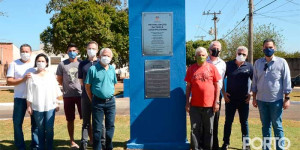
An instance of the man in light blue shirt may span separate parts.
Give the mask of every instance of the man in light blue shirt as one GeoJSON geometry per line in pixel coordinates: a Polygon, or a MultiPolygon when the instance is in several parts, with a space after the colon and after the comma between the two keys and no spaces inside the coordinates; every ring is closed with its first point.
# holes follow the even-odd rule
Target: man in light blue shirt
{"type": "Polygon", "coordinates": [[[276,150],[280,150],[284,148],[284,140],[279,140],[284,137],[284,133],[282,125],[282,110],[288,108],[290,104],[289,98],[289,94],[292,90],[291,86],[291,82],[290,73],[289,67],[285,59],[278,57],[274,56],[275,48],[276,50],[275,43],[272,39],[266,39],[263,43],[263,50],[265,57],[257,60],[254,65],[253,76],[252,88],[253,96],[253,106],[259,108],[260,117],[262,124],[262,132],[264,140],[263,145],[263,149],[266,150],[271,149],[271,124],[272,124],[276,140],[276,150]]]}

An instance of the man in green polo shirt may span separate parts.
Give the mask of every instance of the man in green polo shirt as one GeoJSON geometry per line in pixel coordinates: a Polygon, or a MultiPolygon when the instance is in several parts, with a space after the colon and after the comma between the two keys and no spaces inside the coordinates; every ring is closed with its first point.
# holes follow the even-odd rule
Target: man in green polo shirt
{"type": "Polygon", "coordinates": [[[95,65],[90,67],[86,77],[85,84],[86,91],[89,98],[92,102],[92,115],[93,137],[93,149],[101,150],[102,123],[105,115],[106,139],[106,141],[104,149],[109,150],[113,150],[112,140],[114,132],[115,126],[114,128],[115,114],[116,113],[115,106],[115,102],[114,93],[115,89],[114,87],[117,82],[116,74],[115,72],[115,68],[109,64],[113,56],[112,51],[108,48],[103,48],[100,52],[100,61],[95,65]]]}

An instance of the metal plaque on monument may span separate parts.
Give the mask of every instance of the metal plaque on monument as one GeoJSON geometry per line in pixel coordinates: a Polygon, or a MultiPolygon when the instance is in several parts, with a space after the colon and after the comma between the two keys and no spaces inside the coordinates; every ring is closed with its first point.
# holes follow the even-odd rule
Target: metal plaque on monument
{"type": "Polygon", "coordinates": [[[145,63],[145,98],[170,98],[170,61],[168,60],[146,60],[145,63]]]}
{"type": "Polygon", "coordinates": [[[157,13],[149,12],[146,12],[142,13],[142,45],[143,55],[146,56],[172,56],[173,54],[173,13],[171,12],[163,12],[157,13]]]}

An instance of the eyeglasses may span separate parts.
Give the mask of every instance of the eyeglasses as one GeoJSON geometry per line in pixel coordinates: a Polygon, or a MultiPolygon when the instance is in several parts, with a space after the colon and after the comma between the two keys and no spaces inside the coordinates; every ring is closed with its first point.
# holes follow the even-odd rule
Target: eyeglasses
{"type": "Polygon", "coordinates": [[[266,62],[264,66],[264,70],[265,72],[268,68],[268,64],[266,62]]]}
{"type": "Polygon", "coordinates": [[[246,54],[240,53],[239,53],[237,54],[239,55],[243,55],[245,58],[246,54]]]}

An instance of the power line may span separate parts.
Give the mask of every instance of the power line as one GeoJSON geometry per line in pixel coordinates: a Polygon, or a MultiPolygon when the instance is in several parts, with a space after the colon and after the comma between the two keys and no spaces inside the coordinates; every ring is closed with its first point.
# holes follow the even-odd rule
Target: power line
{"type": "Polygon", "coordinates": [[[299,6],[300,4],[295,2],[292,0],[286,0],[291,3],[299,6]]]}
{"type": "Polygon", "coordinates": [[[258,14],[262,14],[275,13],[280,13],[291,12],[295,12],[300,11],[300,9],[293,9],[295,10],[290,10],[276,11],[268,11],[260,13],[258,14]]]}
{"type": "MultiPolygon", "coordinates": [[[[241,7],[236,8],[238,9],[232,9],[234,10],[232,16],[231,14],[229,20],[226,20],[222,19],[227,22],[223,23],[219,23],[223,25],[219,27],[219,30],[225,29],[228,25],[229,21],[230,23],[232,19],[236,16],[237,12],[239,12],[239,11],[241,7]]],[[[235,8],[238,4],[241,5],[243,5],[245,1],[242,1],[242,3],[239,3],[239,1],[240,0],[237,0],[236,3],[235,3],[233,8],[235,8]]]]}
{"type": "Polygon", "coordinates": [[[221,12],[222,12],[224,8],[228,5],[229,2],[225,2],[225,5],[222,7],[221,12]]]}
{"type": "MultiPolygon", "coordinates": [[[[279,9],[277,8],[279,8],[289,3],[290,2],[287,2],[283,3],[283,4],[276,7],[268,11],[279,9]]],[[[266,12],[268,12],[267,10],[266,12]]]]}
{"type": "Polygon", "coordinates": [[[276,1],[278,0],[273,0],[273,1],[265,5],[258,9],[253,12],[254,13],[262,9],[275,2],[276,1]]]}
{"type": "Polygon", "coordinates": [[[242,22],[246,20],[247,15],[233,28],[227,35],[226,35],[221,39],[224,39],[234,31],[242,22]]]}
{"type": "Polygon", "coordinates": [[[292,24],[299,25],[300,23],[300,22],[294,22],[284,19],[277,17],[271,16],[260,14],[255,14],[258,15],[269,18],[275,19],[286,22],[292,24]]]}
{"type": "Polygon", "coordinates": [[[259,3],[263,1],[261,0],[259,2],[254,5],[255,6],[259,4],[259,3]]]}
{"type": "Polygon", "coordinates": [[[215,2],[209,10],[212,10],[216,4],[217,2],[217,0],[215,0],[215,2]]]}

